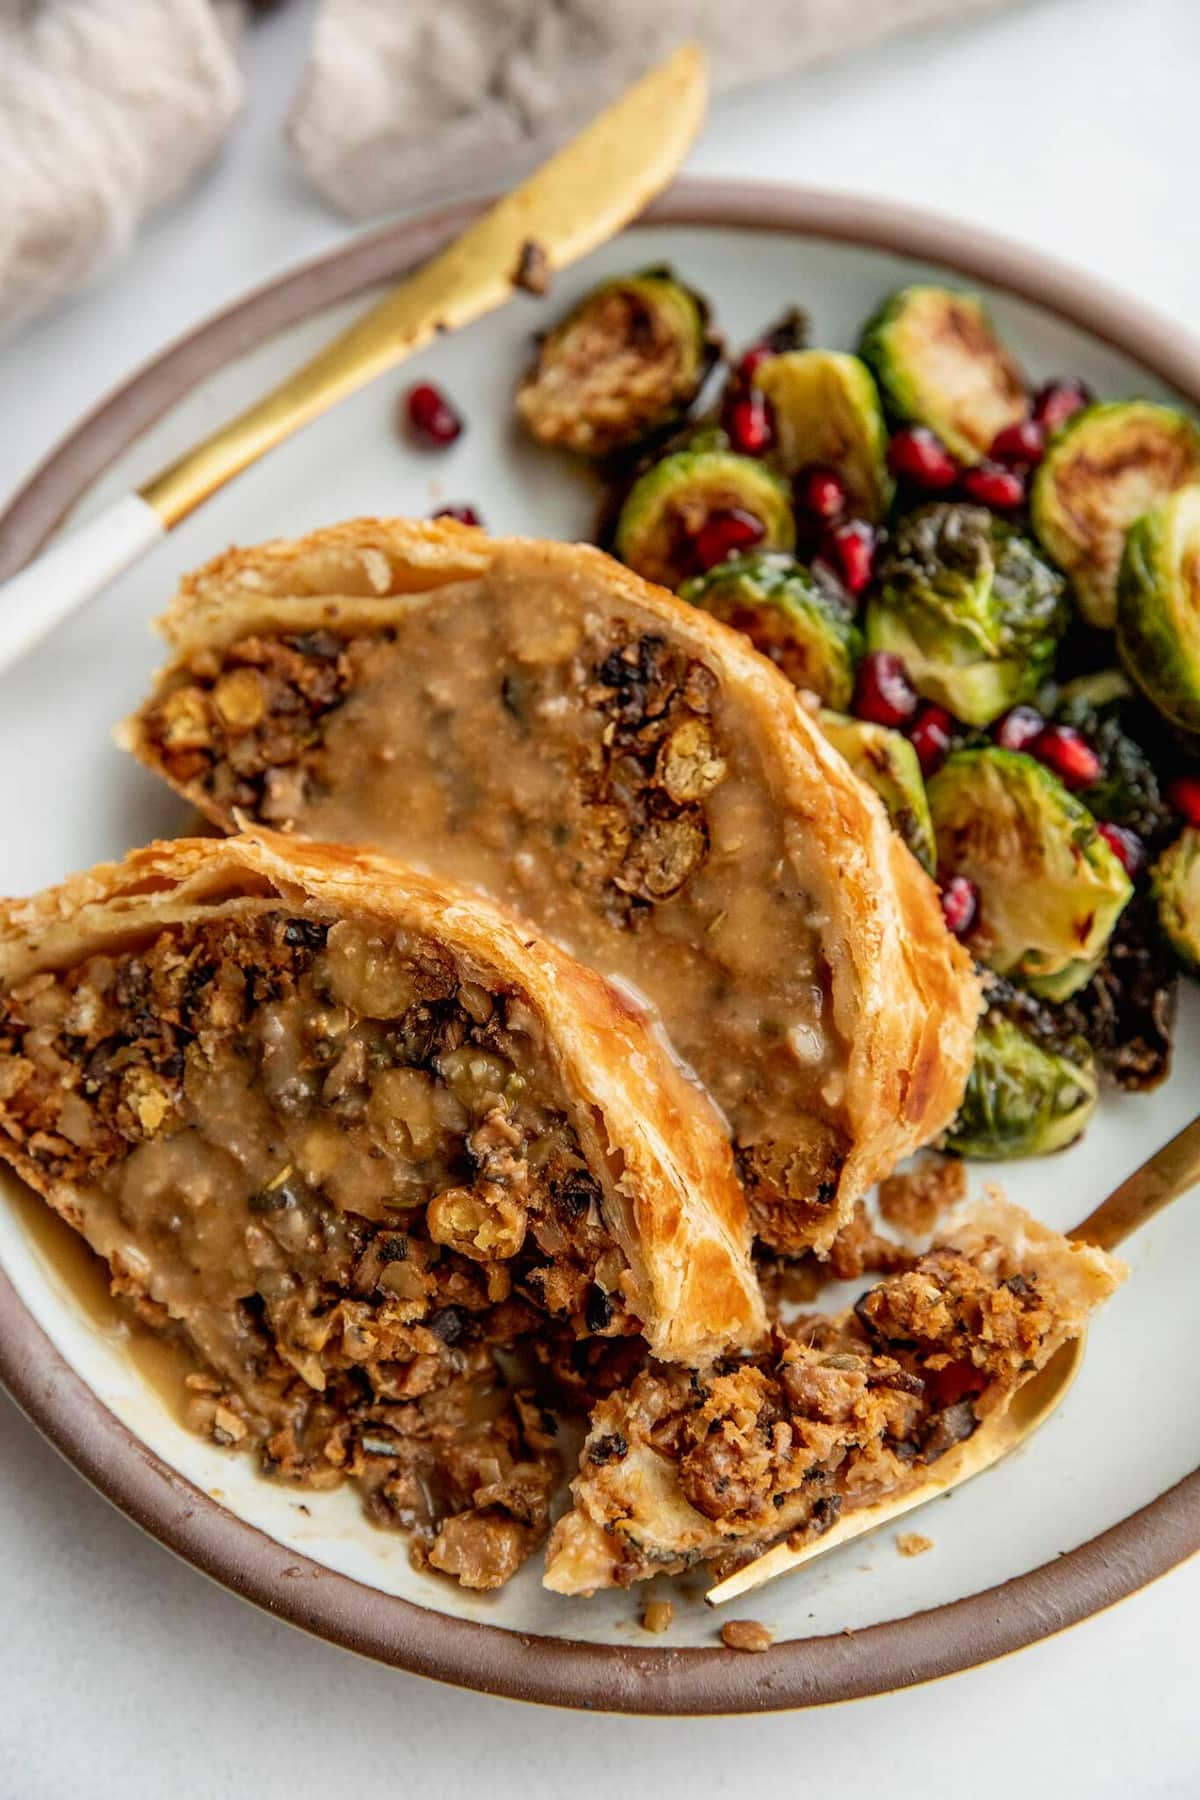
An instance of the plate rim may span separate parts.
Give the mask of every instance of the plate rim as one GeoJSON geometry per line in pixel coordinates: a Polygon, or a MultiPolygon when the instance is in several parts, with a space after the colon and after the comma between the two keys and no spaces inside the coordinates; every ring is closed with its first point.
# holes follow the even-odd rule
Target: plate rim
{"type": "MultiPolygon", "coordinates": [[[[1104,1532],[1050,1562],[971,1596],[855,1631],[788,1640],[753,1658],[715,1647],[645,1648],[546,1637],[438,1612],[333,1571],[268,1537],[182,1477],[116,1418],[60,1353],[0,1269],[0,1381],[43,1436],[105,1497],[164,1546],[238,1595],[320,1638],[401,1669],[494,1695],[581,1709],[664,1715],[708,1715],[785,1710],[884,1693],[962,1671],[1047,1637],[1127,1597],[1200,1549],[1200,1468],[1104,1532]]],[[[1143,304],[1048,256],[940,215],[879,199],[783,184],[685,177],[635,223],[758,230],[840,242],[929,261],[1024,299],[1126,353],[1200,408],[1200,342],[1143,304]]],[[[179,338],[111,392],[61,440],[0,513],[0,577],[16,570],[36,551],[87,488],[131,442],[203,379],[281,330],[404,270],[433,252],[489,202],[474,199],[383,228],[267,282],[179,338]]]]}

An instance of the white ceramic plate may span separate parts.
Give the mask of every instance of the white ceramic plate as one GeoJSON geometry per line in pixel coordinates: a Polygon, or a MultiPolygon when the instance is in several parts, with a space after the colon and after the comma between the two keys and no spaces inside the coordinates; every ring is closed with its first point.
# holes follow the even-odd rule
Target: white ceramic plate
{"type": "MultiPolygon", "coordinates": [[[[160,653],[148,630],[182,572],[232,543],[291,534],[358,513],[426,514],[444,499],[473,501],[492,530],[564,537],[590,535],[598,492],[564,457],[535,450],[512,430],[511,390],[534,332],[604,273],[668,259],[709,297],[732,342],[746,341],[788,302],[810,311],[815,343],[852,348],[858,328],[884,293],[910,279],[994,269],[987,291],[1000,329],[1034,378],[1077,373],[1105,397],[1171,393],[1145,363],[1005,285],[1075,307],[1083,290],[1002,247],[876,208],[793,193],[724,192],[711,186],[671,197],[668,216],[742,219],[742,224],[651,224],[631,231],[562,279],[546,303],[520,296],[502,313],[433,347],[399,375],[358,394],[215,498],[89,611],[4,680],[0,723],[1,891],[21,894],[188,823],[184,808],[112,744],[112,726],[141,699],[160,653]],[[434,379],[462,406],[469,429],[446,454],[408,448],[395,429],[396,396],[414,379],[434,379]]],[[[837,1664],[719,1656],[735,1676],[687,1675],[687,1647],[713,1645],[717,1621],[694,1589],[680,1600],[667,1647],[639,1631],[637,1597],[619,1594],[573,1603],[542,1592],[535,1560],[497,1597],[476,1596],[410,1569],[404,1539],[368,1526],[352,1492],[305,1496],[259,1477],[250,1462],[185,1433],[129,1364],[119,1339],[86,1319],[11,1207],[0,1204],[0,1265],[31,1319],[86,1387],[161,1462],[284,1549],[298,1570],[338,1571],[377,1595],[336,1587],[340,1625],[300,1602],[301,1621],[394,1660],[490,1687],[574,1703],[705,1708],[756,1703],[744,1670],[754,1664],[762,1704],[790,1704],[917,1678],[1035,1636],[1062,1620],[1022,1618],[1003,1641],[949,1623],[946,1654],[899,1643],[865,1675],[843,1638],[837,1664]],[[488,1625],[440,1665],[403,1608],[394,1629],[358,1633],[345,1609],[383,1621],[377,1596],[400,1596],[433,1613],[488,1625]],[[633,1657],[539,1661],[518,1676],[527,1636],[494,1644],[495,1630],[632,1649],[633,1657]]],[[[1130,1246],[1131,1278],[1096,1324],[1083,1373],[1053,1425],[1001,1468],[907,1521],[936,1545],[918,1560],[899,1556],[892,1533],[840,1549],[743,1606],[783,1640],[830,1639],[974,1595],[1052,1562],[1157,1498],[1194,1468],[1200,1443],[1200,1390],[1191,1379],[1195,1271],[1200,1265],[1200,1205],[1185,1201],[1146,1228],[1130,1246]]],[[[192,347],[192,365],[221,364],[180,399],[190,371],[176,362],[90,426],[9,517],[9,557],[78,489],[80,463],[108,462],[71,511],[78,518],[146,477],[311,352],[359,307],[362,296],[320,311],[230,360],[230,350],[308,300],[293,284],[250,305],[237,331],[215,329],[192,347]],[[138,442],[123,448],[124,419],[174,401],[138,442]]],[[[1198,1110],[1200,1013],[1195,989],[1185,996],[1172,1079],[1152,1096],[1107,1099],[1082,1145],[1052,1159],[1011,1165],[1000,1176],[1009,1196],[1065,1229],[1198,1110]]],[[[421,240],[413,227],[376,239],[373,255],[335,258],[310,294],[357,288],[365,271],[402,268],[421,240]]],[[[16,1371],[11,1337],[0,1363],[34,1417],[73,1450],[60,1413],[79,1396],[65,1379],[31,1393],[30,1349],[16,1371]]],[[[175,1543],[161,1516],[127,1493],[120,1436],[98,1443],[75,1454],[115,1497],[175,1543]]],[[[1104,332],[1152,342],[1151,321],[1093,296],[1089,304],[1104,332]]],[[[1056,1601],[1065,1620],[1137,1584],[1117,1574],[1091,1596],[1056,1601]]],[[[247,1552],[219,1544],[199,1560],[233,1584],[247,1552]]],[[[1174,367],[1187,375],[1191,347],[1173,344],[1174,367]]],[[[973,1188],[1000,1172],[974,1166],[973,1188]]]]}

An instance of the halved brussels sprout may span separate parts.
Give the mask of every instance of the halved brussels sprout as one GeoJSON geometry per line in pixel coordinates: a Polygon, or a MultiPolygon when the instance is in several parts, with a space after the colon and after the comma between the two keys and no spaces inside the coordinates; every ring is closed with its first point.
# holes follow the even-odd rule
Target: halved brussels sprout
{"type": "Polygon", "coordinates": [[[795,541],[795,527],[788,488],[778,476],[757,460],[726,451],[680,451],[651,466],[634,484],[621,507],[613,540],[618,557],[643,577],[673,588],[704,570],[704,561],[697,548],[701,533],[715,519],[741,513],[762,528],[751,548],[792,551],[795,541]]]}
{"type": "Polygon", "coordinates": [[[1045,999],[1062,1000],[1086,983],[1133,891],[1129,877],[1090,814],[1049,769],[1029,756],[991,746],[953,752],[927,788],[941,870],[969,877],[980,891],[980,918],[970,943],[981,961],[1001,974],[1012,975],[1045,999]]]}
{"type": "Polygon", "coordinates": [[[1110,629],[1115,621],[1118,572],[1129,527],[1163,498],[1200,478],[1200,426],[1176,408],[1145,401],[1095,404],[1076,413],[1051,441],[1033,482],[1030,505],[1033,526],[1039,541],[1070,578],[1077,605],[1087,624],[1110,629]]]}
{"type": "Polygon", "coordinates": [[[1190,733],[1200,733],[1200,484],[1181,489],[1136,520],[1128,534],[1118,580],[1116,632],[1118,647],[1127,670],[1150,702],[1171,723],[1190,733]]]}
{"type": "Polygon", "coordinates": [[[680,595],[743,633],[798,687],[815,693],[830,706],[841,709],[849,704],[862,641],[850,607],[831,588],[822,586],[809,570],[785,555],[767,553],[741,556],[683,584],[680,595]]]}
{"type": "Polygon", "coordinates": [[[883,517],[890,503],[893,486],[886,463],[887,437],[878,391],[870,371],[857,356],[822,350],[800,350],[768,357],[755,368],[753,381],[772,405],[775,433],[773,460],[790,478],[806,466],[823,465],[836,470],[845,485],[851,513],[875,522],[883,517]]]}
{"type": "Polygon", "coordinates": [[[540,441],[591,456],[603,456],[628,447],[680,416],[695,398],[716,355],[707,330],[707,307],[667,270],[655,269],[606,281],[586,296],[540,344],[537,359],[517,393],[517,410],[529,430],[540,441]]]}
{"type": "Polygon", "coordinates": [[[832,711],[822,711],[818,720],[825,735],[860,778],[880,794],[893,826],[926,872],[934,875],[936,864],[935,837],[921,768],[914,746],[899,732],[868,721],[857,720],[832,711]]]}
{"type": "Polygon", "coordinates": [[[1188,826],[1157,860],[1151,873],[1151,886],[1163,932],[1179,960],[1192,973],[1200,976],[1200,828],[1188,826]]]}
{"type": "Polygon", "coordinates": [[[998,338],[983,303],[973,295],[928,285],[913,285],[891,295],[864,328],[858,352],[874,374],[888,415],[895,423],[928,425],[961,463],[972,465],[985,457],[999,431],[1025,417],[1028,402],[1024,378],[1016,361],[998,338]]]}
{"type": "Polygon", "coordinates": [[[1028,539],[984,507],[940,501],[920,508],[902,519],[880,565],[878,592],[868,606],[866,624],[868,648],[900,654],[918,691],[970,725],[985,726],[1015,703],[1031,698],[1050,671],[1067,616],[1063,580],[1028,539]]]}
{"type": "Polygon", "coordinates": [[[1047,1154],[1072,1144],[1082,1133],[1096,1106],[1098,1085],[1094,1061],[1085,1040],[1075,1037],[1062,1054],[1041,1044],[1001,1014],[989,1013],[977,1028],[974,1061],[959,1112],[945,1135],[945,1147],[965,1157],[995,1160],[1047,1154]]]}

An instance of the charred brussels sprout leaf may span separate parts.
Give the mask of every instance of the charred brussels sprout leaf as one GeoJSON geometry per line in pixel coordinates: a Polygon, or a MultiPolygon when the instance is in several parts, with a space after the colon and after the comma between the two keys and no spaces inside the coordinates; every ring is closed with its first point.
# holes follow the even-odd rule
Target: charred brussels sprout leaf
{"type": "Polygon", "coordinates": [[[936,502],[903,518],[879,569],[879,590],[867,609],[867,647],[900,655],[917,690],[970,725],[985,726],[1015,703],[1031,698],[1049,673],[1066,619],[1063,580],[1026,537],[982,506],[936,502]]]}
{"type": "Polygon", "coordinates": [[[790,478],[809,465],[823,465],[836,470],[845,485],[851,513],[877,522],[890,505],[892,486],[886,463],[887,437],[878,391],[870,371],[857,356],[821,350],[801,350],[767,357],[756,369],[753,378],[772,406],[776,445],[773,460],[790,478]]]}
{"type": "Polygon", "coordinates": [[[1052,440],[1034,479],[1031,495],[1031,517],[1038,540],[1070,578],[1078,609],[1089,625],[1111,629],[1116,615],[1118,573],[1129,527],[1164,498],[1200,478],[1200,427],[1180,410],[1148,401],[1096,404],[1075,414],[1052,440]]]}
{"type": "Polygon", "coordinates": [[[998,432],[1024,417],[1028,405],[1025,384],[1020,368],[997,336],[982,302],[971,294],[921,284],[902,289],[890,297],[863,330],[859,354],[874,373],[888,415],[895,424],[919,424],[932,428],[955,457],[969,466],[984,458],[998,432]]]}
{"type": "Polygon", "coordinates": [[[1073,1039],[1063,1052],[1045,1046],[1000,1014],[988,1013],[976,1032],[974,1061],[960,1110],[945,1136],[946,1147],[970,1158],[1005,1159],[1050,1153],[1074,1142],[1083,1133],[1097,1100],[1097,1077],[1091,1053],[1083,1039],[1073,1039]]]}
{"type": "Polygon", "coordinates": [[[1191,485],[1180,490],[1135,521],[1128,534],[1118,581],[1116,640],[1125,666],[1147,699],[1170,723],[1191,734],[1200,733],[1200,485],[1191,485]]]}
{"type": "Polygon", "coordinates": [[[696,543],[707,522],[722,514],[743,513],[762,527],[755,549],[792,551],[796,536],[788,489],[777,475],[754,459],[723,451],[682,451],[655,463],[634,483],[621,508],[615,531],[615,550],[620,559],[645,578],[675,589],[685,580],[704,571],[696,543]]]}
{"type": "Polygon", "coordinates": [[[1055,720],[1080,732],[1101,759],[1103,772],[1099,781],[1079,791],[1080,799],[1098,820],[1114,823],[1137,833],[1148,842],[1160,836],[1172,815],[1162,798],[1156,769],[1139,740],[1139,714],[1146,710],[1134,695],[1131,686],[1120,671],[1108,670],[1076,679],[1063,687],[1054,711],[1055,720]]]}
{"type": "Polygon", "coordinates": [[[1152,871],[1151,885],[1162,930],[1176,956],[1190,973],[1200,975],[1200,828],[1188,826],[1159,858],[1152,871]]]}
{"type": "Polygon", "coordinates": [[[797,687],[816,693],[826,704],[839,709],[849,704],[853,688],[855,667],[861,651],[861,637],[850,609],[832,589],[822,586],[806,568],[783,555],[767,554],[738,557],[684,584],[680,595],[746,635],[797,687]]]}
{"type": "Polygon", "coordinates": [[[834,712],[822,712],[819,722],[825,735],[860,778],[879,794],[895,829],[921,865],[931,876],[937,867],[934,832],[920,764],[914,747],[901,733],[880,725],[843,716],[834,712]]]}
{"type": "Polygon", "coordinates": [[[971,878],[980,890],[980,919],[971,946],[987,967],[1020,980],[1045,999],[1063,1000],[1088,981],[1133,890],[1127,874],[1088,811],[1046,767],[1025,754],[991,747],[954,752],[927,786],[941,869],[971,878]]]}
{"type": "Polygon", "coordinates": [[[707,309],[699,298],[666,271],[654,270],[608,281],[586,296],[540,344],[537,361],[517,392],[517,410],[529,430],[540,441],[590,456],[606,456],[632,445],[678,418],[695,398],[716,355],[707,330],[707,309]]]}

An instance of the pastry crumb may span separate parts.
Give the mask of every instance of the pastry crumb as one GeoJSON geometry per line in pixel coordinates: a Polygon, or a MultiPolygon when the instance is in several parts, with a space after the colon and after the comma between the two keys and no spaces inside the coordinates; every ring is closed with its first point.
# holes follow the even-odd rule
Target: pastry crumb
{"type": "Polygon", "coordinates": [[[920,1159],[912,1169],[886,1178],[879,1186],[879,1206],[882,1217],[895,1228],[915,1237],[929,1235],[943,1215],[965,1199],[967,1188],[965,1165],[957,1159],[931,1155],[920,1159]]]}
{"type": "Polygon", "coordinates": [[[722,1626],[720,1634],[722,1641],[727,1648],[744,1652],[757,1653],[765,1652],[773,1643],[773,1635],[767,1627],[755,1620],[729,1620],[722,1626]]]}
{"type": "Polygon", "coordinates": [[[898,1534],[896,1538],[897,1549],[902,1556],[909,1557],[918,1556],[934,1548],[934,1540],[920,1533],[910,1532],[898,1534]]]}
{"type": "Polygon", "coordinates": [[[535,296],[542,297],[549,293],[552,282],[552,271],[545,248],[535,240],[527,240],[521,248],[516,269],[513,277],[514,285],[535,296]]]}
{"type": "Polygon", "coordinates": [[[671,1626],[673,1619],[673,1606],[670,1601],[651,1601],[643,1611],[641,1623],[645,1631],[655,1634],[665,1633],[671,1626]]]}

